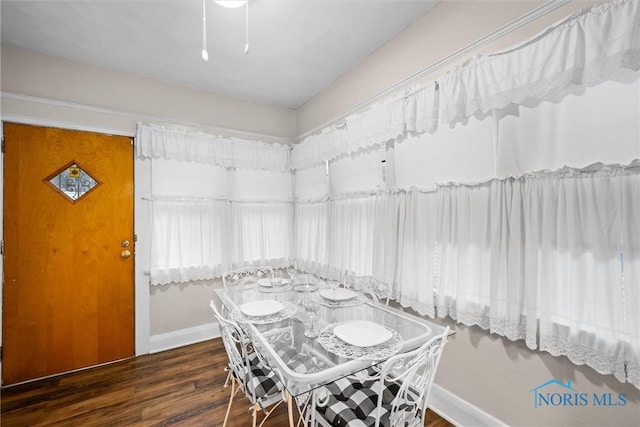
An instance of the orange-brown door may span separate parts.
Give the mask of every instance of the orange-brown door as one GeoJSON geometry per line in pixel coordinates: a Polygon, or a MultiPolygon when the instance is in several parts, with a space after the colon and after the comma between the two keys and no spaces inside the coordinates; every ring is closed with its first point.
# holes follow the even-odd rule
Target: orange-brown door
{"type": "Polygon", "coordinates": [[[133,171],[133,151],[130,138],[85,132],[6,123],[4,127],[5,149],[4,176],[4,256],[2,344],[3,350],[2,372],[3,384],[7,385],[99,364],[132,356],[134,352],[133,171]]]}

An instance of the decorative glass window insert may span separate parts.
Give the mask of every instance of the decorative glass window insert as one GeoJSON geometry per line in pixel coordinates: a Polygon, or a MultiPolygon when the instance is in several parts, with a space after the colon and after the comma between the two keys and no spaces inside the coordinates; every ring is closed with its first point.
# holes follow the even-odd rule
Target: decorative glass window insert
{"type": "Polygon", "coordinates": [[[56,172],[54,176],[47,178],[48,183],[57,189],[62,194],[74,202],[78,200],[87,194],[99,184],[89,173],[84,170],[75,162],[72,162],[63,168],[57,172],[56,172]]]}

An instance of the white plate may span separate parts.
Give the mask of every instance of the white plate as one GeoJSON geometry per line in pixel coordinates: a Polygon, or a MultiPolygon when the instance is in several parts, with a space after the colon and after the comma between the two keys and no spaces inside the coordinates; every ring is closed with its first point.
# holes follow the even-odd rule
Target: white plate
{"type": "MultiPolygon", "coordinates": [[[[265,287],[272,287],[272,284],[270,279],[268,278],[262,278],[257,281],[258,285],[265,287]]],[[[289,280],[283,278],[281,282],[282,285],[285,285],[289,283],[289,280]]]]}
{"type": "Polygon", "coordinates": [[[262,300],[246,303],[240,306],[240,309],[242,313],[248,316],[255,317],[272,315],[277,313],[284,309],[284,305],[278,301],[274,300],[262,300]]]}
{"type": "Polygon", "coordinates": [[[319,293],[323,298],[334,301],[344,301],[349,300],[355,298],[358,294],[351,290],[343,288],[336,288],[335,290],[331,289],[322,289],[319,293]]]}
{"type": "Polygon", "coordinates": [[[343,341],[349,344],[360,347],[368,347],[381,344],[391,339],[393,335],[391,331],[384,327],[374,322],[360,320],[341,324],[335,327],[333,331],[336,336],[343,341]]]}

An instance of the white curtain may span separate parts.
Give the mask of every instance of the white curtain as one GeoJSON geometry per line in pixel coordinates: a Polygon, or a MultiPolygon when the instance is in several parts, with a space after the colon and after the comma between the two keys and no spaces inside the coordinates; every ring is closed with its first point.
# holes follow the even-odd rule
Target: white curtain
{"type": "Polygon", "coordinates": [[[555,24],[521,44],[495,54],[477,56],[458,68],[448,72],[435,82],[417,85],[377,103],[366,110],[346,117],[344,122],[324,128],[320,133],[308,136],[292,149],[290,165],[292,169],[304,169],[325,161],[356,153],[389,140],[400,141],[411,135],[434,132],[439,128],[460,124],[465,125],[472,116],[481,119],[495,115],[512,114],[515,106],[535,107],[545,100],[559,101],[569,94],[612,80],[623,78],[625,71],[636,72],[640,68],[640,7],[637,0],[613,0],[580,11],[555,24]]]}
{"type": "Polygon", "coordinates": [[[291,256],[293,213],[293,204],[286,202],[253,203],[224,200],[191,199],[169,198],[165,199],[155,198],[151,205],[152,212],[151,255],[150,275],[152,284],[180,283],[217,277],[234,268],[251,265],[268,265],[281,268],[289,264],[291,256]]]}
{"type": "Polygon", "coordinates": [[[267,265],[282,267],[288,265],[292,257],[293,237],[293,212],[291,175],[287,168],[290,148],[286,146],[228,139],[197,132],[152,125],[138,125],[138,155],[151,163],[150,172],[151,189],[148,198],[151,227],[150,283],[155,285],[215,278],[231,269],[249,265],[267,265]]]}
{"type": "Polygon", "coordinates": [[[349,155],[354,155],[362,151],[370,151],[372,147],[381,145],[389,141],[405,137],[411,134],[419,134],[427,132],[434,132],[437,127],[438,109],[438,100],[436,83],[431,83],[407,89],[406,91],[375,104],[365,111],[356,113],[345,118],[345,123],[328,127],[324,129],[318,134],[311,135],[305,138],[292,149],[290,165],[292,169],[303,169],[315,166],[319,163],[349,155]]]}
{"type": "Polygon", "coordinates": [[[439,316],[449,316],[468,325],[477,325],[513,339],[524,339],[529,347],[547,351],[554,355],[565,355],[576,364],[587,364],[601,373],[612,374],[622,381],[639,385],[637,376],[640,357],[639,287],[637,274],[640,219],[637,200],[640,195],[640,160],[626,167],[596,165],[580,170],[567,168],[554,172],[543,172],[471,186],[443,186],[438,189],[438,259],[437,309],[439,316]]]}
{"type": "Polygon", "coordinates": [[[329,249],[331,266],[336,266],[338,270],[358,275],[371,275],[388,283],[392,284],[396,277],[399,240],[397,230],[400,216],[404,214],[405,194],[383,193],[333,200],[331,212],[330,244],[329,249]]]}
{"type": "MultiPolygon", "coordinates": [[[[640,214],[640,187],[638,174],[628,173],[620,173],[622,211],[633,213],[624,217],[622,221],[622,255],[623,259],[622,286],[621,295],[624,301],[631,301],[640,302],[640,214]]],[[[640,388],[640,329],[640,307],[626,306],[625,304],[622,321],[624,332],[619,338],[624,345],[625,359],[635,361],[635,363],[627,363],[626,372],[628,381],[640,388]]],[[[636,168],[640,166],[637,161],[636,168]]]]}
{"type": "MultiPolygon", "coordinates": [[[[321,203],[296,205],[296,239],[299,258],[310,268],[372,274],[393,283],[397,301],[428,315],[449,316],[463,323],[478,325],[512,339],[523,339],[529,347],[561,355],[639,386],[640,330],[640,198],[637,167],[640,156],[640,6],[635,0],[615,0],[582,10],[519,45],[494,55],[480,56],[443,76],[439,81],[395,95],[304,140],[293,148],[291,166],[301,178],[309,167],[330,160],[329,189],[321,203]],[[322,242],[314,247],[305,238],[322,242]],[[319,233],[305,229],[315,226],[319,233]]],[[[305,193],[306,178],[296,182],[296,195],[305,193]]]]}
{"type": "Polygon", "coordinates": [[[511,105],[536,105],[543,99],[558,99],[575,88],[589,87],[608,80],[621,69],[637,71],[640,67],[640,8],[638,0],[615,0],[589,8],[583,9],[518,46],[492,55],[475,57],[462,67],[447,74],[440,79],[440,122],[448,124],[463,122],[471,116],[484,117],[491,115],[493,111],[506,109],[511,105]]]}
{"type": "Polygon", "coordinates": [[[152,204],[151,256],[150,275],[152,284],[162,284],[207,279],[220,275],[231,266],[231,257],[229,246],[231,235],[229,230],[230,204],[226,201],[170,200],[155,200],[152,204]]]}
{"type": "Polygon", "coordinates": [[[286,267],[289,263],[292,248],[293,214],[293,204],[272,202],[266,203],[252,203],[232,203],[230,222],[233,226],[231,235],[225,247],[232,248],[233,255],[232,260],[234,266],[245,265],[268,265],[278,268],[286,267]]]}
{"type": "Polygon", "coordinates": [[[378,249],[374,245],[374,234],[384,232],[376,228],[377,217],[375,208],[376,198],[364,196],[362,197],[346,198],[332,201],[330,205],[329,254],[329,265],[339,271],[362,275],[368,275],[372,273],[374,252],[378,249]]]}
{"type": "Polygon", "coordinates": [[[524,218],[520,227],[529,230],[535,240],[524,245],[537,245],[537,255],[527,261],[537,265],[538,275],[525,276],[524,287],[538,289],[539,301],[537,305],[540,324],[540,349],[555,355],[565,355],[575,363],[589,365],[601,373],[613,374],[620,380],[640,385],[637,377],[627,377],[625,369],[638,373],[640,358],[640,325],[637,314],[640,310],[640,301],[637,297],[639,284],[628,280],[624,272],[627,262],[634,263],[633,249],[627,254],[623,243],[626,239],[625,227],[631,237],[640,234],[638,211],[630,210],[640,194],[640,161],[634,167],[624,168],[613,167],[581,172],[569,171],[558,176],[545,176],[532,183],[535,200],[530,201],[536,208],[537,224],[524,218]]]}
{"type": "Polygon", "coordinates": [[[582,170],[566,168],[552,172],[540,172],[468,185],[456,184],[440,185],[436,191],[424,192],[416,190],[354,195],[316,202],[298,203],[296,208],[297,258],[303,269],[324,274],[332,271],[372,275],[394,284],[395,297],[400,303],[428,315],[448,316],[468,325],[477,325],[514,340],[523,338],[529,347],[568,357],[576,364],[587,364],[598,371],[638,385],[640,349],[640,284],[639,280],[640,250],[640,160],[628,166],[596,164],[582,170]]]}
{"type": "Polygon", "coordinates": [[[490,326],[488,311],[489,311],[491,286],[490,275],[492,236],[494,232],[491,221],[498,219],[492,215],[489,195],[491,191],[490,185],[466,186],[452,185],[438,190],[438,204],[436,224],[439,231],[437,254],[439,261],[436,286],[438,316],[447,316],[469,325],[476,324],[486,328],[490,326]]]}
{"type": "Polygon", "coordinates": [[[330,203],[327,199],[322,201],[308,202],[297,202],[295,208],[295,250],[297,267],[307,272],[320,273],[328,271],[329,261],[328,241],[329,237],[329,217],[330,203]]]}
{"type": "Polygon", "coordinates": [[[437,232],[436,219],[438,196],[436,192],[423,192],[415,189],[405,193],[400,193],[398,197],[405,200],[398,201],[401,207],[398,213],[398,266],[396,271],[395,284],[396,299],[402,306],[411,307],[422,314],[434,317],[435,311],[434,293],[436,285],[438,263],[437,248],[437,232]]]}
{"type": "Polygon", "coordinates": [[[398,266],[398,252],[400,242],[396,226],[404,215],[405,194],[379,193],[371,194],[361,193],[359,194],[312,202],[297,202],[296,207],[296,253],[299,268],[322,275],[341,275],[345,274],[372,275],[390,283],[394,281],[398,266]]]}
{"type": "Polygon", "coordinates": [[[538,275],[538,266],[534,260],[542,249],[538,244],[537,228],[539,219],[536,191],[542,190],[536,186],[537,180],[533,177],[515,177],[489,182],[490,192],[488,199],[490,205],[492,222],[491,227],[491,255],[489,283],[490,293],[490,305],[486,322],[491,331],[505,336],[513,340],[523,338],[530,349],[537,348],[537,325],[539,301],[539,288],[531,283],[538,275]]]}
{"type": "Polygon", "coordinates": [[[168,126],[138,123],[136,133],[136,149],[138,158],[161,159],[210,164],[230,168],[279,171],[284,172],[288,171],[291,147],[287,145],[215,135],[199,131],[168,126]]]}

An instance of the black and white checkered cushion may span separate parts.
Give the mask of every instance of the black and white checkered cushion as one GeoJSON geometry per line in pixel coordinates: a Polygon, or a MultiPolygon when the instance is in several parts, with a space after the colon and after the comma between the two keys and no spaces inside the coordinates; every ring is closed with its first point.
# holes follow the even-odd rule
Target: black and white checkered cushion
{"type": "Polygon", "coordinates": [[[246,372],[247,377],[246,382],[248,388],[247,392],[252,394],[257,398],[263,398],[281,392],[283,389],[283,385],[273,371],[262,362],[258,357],[255,352],[249,353],[249,361],[251,372],[251,376],[246,372]]]}
{"type": "MultiPolygon", "coordinates": [[[[251,375],[250,379],[247,372],[245,372],[248,391],[255,393],[256,398],[263,398],[274,394],[279,393],[283,390],[283,385],[277,376],[258,356],[255,352],[251,352],[248,357],[251,368],[251,375]]],[[[315,371],[316,363],[308,354],[301,354],[293,347],[286,345],[282,345],[278,347],[278,355],[289,362],[289,368],[298,373],[306,373],[315,371]]]]}
{"type": "Polygon", "coordinates": [[[390,414],[392,402],[399,390],[399,385],[395,383],[388,383],[383,384],[378,380],[367,380],[363,381],[352,378],[343,378],[326,386],[319,393],[328,392],[329,398],[326,406],[317,406],[317,410],[333,427],[370,427],[375,425],[376,419],[380,418],[380,426],[390,426],[390,414]],[[382,392],[382,403],[381,408],[377,408],[378,396],[382,392]]]}
{"type": "Polygon", "coordinates": [[[298,373],[309,373],[317,371],[319,363],[314,357],[306,353],[299,353],[298,350],[291,346],[285,345],[278,346],[278,354],[282,359],[287,361],[289,369],[290,369],[298,373]]]}

